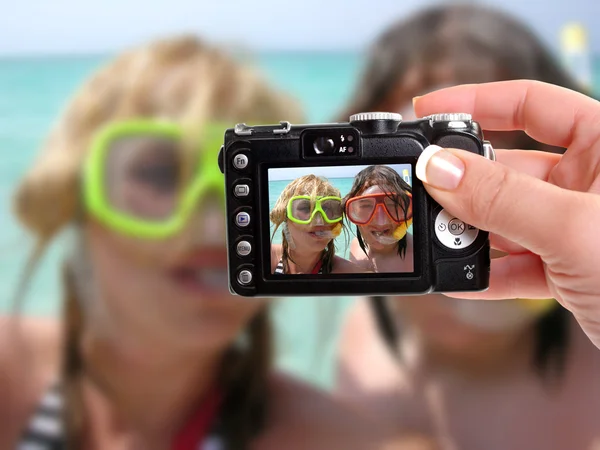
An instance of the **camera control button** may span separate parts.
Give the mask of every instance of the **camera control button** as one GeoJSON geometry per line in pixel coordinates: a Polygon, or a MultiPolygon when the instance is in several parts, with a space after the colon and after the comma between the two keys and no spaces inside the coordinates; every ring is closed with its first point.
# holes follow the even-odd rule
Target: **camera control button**
{"type": "Polygon", "coordinates": [[[234,187],[234,195],[239,198],[243,197],[247,197],[250,193],[250,187],[246,184],[239,184],[234,187]]]}
{"type": "Polygon", "coordinates": [[[240,256],[247,256],[251,253],[252,247],[249,241],[239,241],[236,247],[237,254],[240,256]]]}
{"type": "Polygon", "coordinates": [[[434,227],[436,236],[442,245],[448,248],[460,250],[469,247],[476,239],[479,234],[479,229],[467,224],[459,219],[454,217],[444,210],[443,210],[438,213],[436,218],[434,227]]]}
{"type": "Polygon", "coordinates": [[[245,169],[248,165],[249,161],[247,156],[244,154],[239,154],[235,155],[233,159],[233,164],[236,169],[241,170],[245,169]]]}
{"type": "Polygon", "coordinates": [[[237,276],[237,279],[240,284],[245,286],[250,284],[252,281],[253,277],[252,272],[246,269],[244,269],[239,272],[237,276]]]}
{"type": "Polygon", "coordinates": [[[448,224],[448,229],[450,233],[456,236],[459,236],[463,234],[465,230],[465,223],[459,219],[454,219],[450,220],[448,224]]]}
{"type": "Polygon", "coordinates": [[[247,227],[250,223],[250,214],[246,212],[240,212],[236,214],[235,218],[235,222],[238,227],[247,227]]]}

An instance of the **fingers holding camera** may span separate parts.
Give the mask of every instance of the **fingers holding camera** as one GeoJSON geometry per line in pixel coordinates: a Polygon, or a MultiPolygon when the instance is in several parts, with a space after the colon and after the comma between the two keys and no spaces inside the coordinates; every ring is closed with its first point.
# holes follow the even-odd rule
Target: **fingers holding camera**
{"type": "Polygon", "coordinates": [[[500,163],[466,151],[429,146],[421,155],[416,165],[416,175],[424,184],[429,194],[450,213],[470,224],[500,236],[494,238],[497,246],[509,251],[527,249],[529,253],[515,254],[492,260],[490,291],[467,298],[503,298],[552,296],[584,321],[580,323],[590,338],[596,343],[600,342],[600,279],[597,272],[600,265],[600,195],[566,190],[500,163]],[[514,243],[521,247],[508,247],[514,243]]]}
{"type": "MultiPolygon", "coordinates": [[[[506,150],[500,149],[495,151],[497,161],[504,165],[536,178],[546,181],[561,159],[562,155],[540,151],[522,150],[506,150]]],[[[521,245],[515,243],[498,234],[490,233],[490,243],[492,248],[508,253],[521,253],[529,251],[521,245]]]]}
{"type": "Polygon", "coordinates": [[[581,144],[580,149],[584,150],[589,148],[590,139],[600,137],[600,106],[599,102],[580,93],[564,88],[541,82],[528,80],[519,80],[457,86],[440,90],[415,99],[414,104],[415,113],[420,117],[440,112],[456,111],[472,114],[484,130],[496,130],[501,131],[522,130],[540,142],[565,148],[575,144],[581,144]]]}
{"type": "Polygon", "coordinates": [[[524,150],[513,150],[495,149],[496,161],[506,166],[533,177],[547,182],[552,172],[561,160],[562,154],[551,153],[542,151],[524,150]]]}
{"type": "Polygon", "coordinates": [[[430,146],[420,155],[416,168],[416,175],[424,184],[429,193],[449,212],[472,225],[499,235],[541,256],[551,256],[565,243],[556,239],[556,230],[562,227],[562,220],[572,207],[566,191],[523,173],[517,171],[501,163],[491,161],[469,152],[453,149],[443,149],[437,146],[430,146]]]}

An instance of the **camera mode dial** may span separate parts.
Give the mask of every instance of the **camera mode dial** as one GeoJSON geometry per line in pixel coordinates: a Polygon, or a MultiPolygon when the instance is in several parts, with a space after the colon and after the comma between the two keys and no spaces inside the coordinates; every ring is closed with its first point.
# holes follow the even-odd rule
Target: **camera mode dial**
{"type": "Polygon", "coordinates": [[[365,122],[363,121],[381,120],[402,121],[402,117],[399,113],[381,112],[365,112],[363,113],[358,113],[350,116],[350,122],[354,122],[358,121],[365,122]]]}
{"type": "Polygon", "coordinates": [[[393,133],[397,130],[398,126],[403,119],[401,115],[397,113],[385,112],[362,112],[350,116],[349,122],[361,130],[364,134],[388,134],[393,133]]]}

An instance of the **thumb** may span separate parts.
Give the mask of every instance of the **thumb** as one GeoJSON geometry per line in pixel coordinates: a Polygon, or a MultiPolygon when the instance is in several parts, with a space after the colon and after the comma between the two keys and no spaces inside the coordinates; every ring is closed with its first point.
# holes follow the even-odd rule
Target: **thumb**
{"type": "Polygon", "coordinates": [[[463,150],[445,149],[432,145],[424,150],[420,156],[416,166],[416,175],[424,184],[429,194],[451,214],[476,227],[504,237],[526,248],[542,257],[559,254],[568,239],[559,239],[560,236],[577,236],[580,231],[581,223],[573,218],[573,192],[567,191],[502,164],[463,150]]]}

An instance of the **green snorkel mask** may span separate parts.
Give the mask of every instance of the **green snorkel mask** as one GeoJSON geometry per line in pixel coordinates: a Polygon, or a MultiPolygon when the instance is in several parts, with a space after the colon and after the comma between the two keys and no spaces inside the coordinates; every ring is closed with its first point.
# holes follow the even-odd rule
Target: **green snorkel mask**
{"type": "Polygon", "coordinates": [[[163,239],[173,236],[183,229],[203,196],[210,191],[217,193],[224,206],[224,178],[216,163],[219,150],[222,144],[226,125],[212,124],[203,128],[202,136],[195,140],[189,139],[189,132],[176,123],[153,120],[133,120],[112,123],[100,130],[93,140],[89,154],[84,164],[82,186],[84,206],[99,222],[122,234],[148,239],[163,239]]]}

